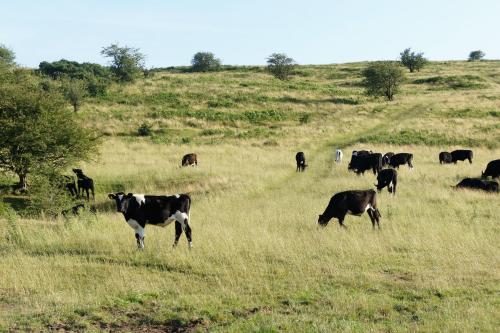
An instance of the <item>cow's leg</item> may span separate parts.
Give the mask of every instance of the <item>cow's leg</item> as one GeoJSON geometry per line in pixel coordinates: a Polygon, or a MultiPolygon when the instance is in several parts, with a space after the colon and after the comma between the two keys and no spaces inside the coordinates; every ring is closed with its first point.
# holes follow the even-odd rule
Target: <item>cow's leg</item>
{"type": "Polygon", "coordinates": [[[143,227],[139,226],[135,229],[135,235],[138,249],[141,250],[143,250],[145,245],[144,246],[145,231],[143,227]]]}
{"type": "Polygon", "coordinates": [[[87,197],[87,201],[89,201],[89,188],[87,188],[89,187],[85,188],[85,192],[87,197]]]}
{"type": "Polygon", "coordinates": [[[471,165],[472,163],[472,161],[471,157],[468,157],[468,159],[470,163],[471,165]]]}
{"type": "Polygon", "coordinates": [[[344,224],[344,221],[346,213],[341,214],[338,218],[339,224],[342,228],[348,229],[347,228],[344,224]]]}
{"type": "Polygon", "coordinates": [[[192,232],[191,228],[189,224],[189,220],[187,219],[185,219],[184,224],[184,229],[188,242],[189,249],[191,249],[193,245],[192,244],[192,232]]]}
{"type": "Polygon", "coordinates": [[[173,247],[176,247],[178,243],[178,242],[183,230],[182,227],[181,223],[179,221],[175,221],[175,239],[173,245],[173,247]]]}
{"type": "Polygon", "coordinates": [[[372,223],[372,229],[375,229],[375,225],[376,221],[374,215],[374,213],[370,207],[367,212],[369,216],[372,223]]]}

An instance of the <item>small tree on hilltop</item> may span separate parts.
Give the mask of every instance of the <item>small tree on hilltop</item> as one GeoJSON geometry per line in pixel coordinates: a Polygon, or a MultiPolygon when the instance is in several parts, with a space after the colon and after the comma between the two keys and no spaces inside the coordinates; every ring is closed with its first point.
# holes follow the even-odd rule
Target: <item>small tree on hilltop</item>
{"type": "Polygon", "coordinates": [[[78,111],[84,99],[87,95],[86,84],[83,80],[67,79],[62,80],[62,91],[65,98],[73,107],[74,112],[78,111]]]}
{"type": "Polygon", "coordinates": [[[0,44],[0,66],[7,67],[11,67],[15,65],[15,54],[13,51],[2,44],[0,44]]]}
{"type": "Polygon", "coordinates": [[[470,52],[469,56],[468,61],[478,61],[483,59],[485,55],[485,53],[484,52],[480,50],[478,50],[470,52]]]}
{"type": "Polygon", "coordinates": [[[415,70],[418,71],[425,66],[428,61],[427,59],[423,57],[423,53],[416,53],[411,51],[411,48],[408,48],[401,52],[400,55],[401,64],[406,67],[413,73],[415,70]]]}
{"type": "Polygon", "coordinates": [[[400,85],[404,79],[404,75],[402,70],[398,63],[390,61],[383,61],[370,64],[363,72],[364,79],[363,83],[366,89],[368,94],[376,96],[385,96],[390,101],[392,101],[394,96],[398,91],[400,85]]]}
{"type": "Polygon", "coordinates": [[[283,53],[272,53],[267,59],[268,66],[267,67],[268,71],[277,78],[281,80],[288,80],[296,64],[294,60],[283,53]]]}
{"type": "Polygon", "coordinates": [[[196,72],[201,72],[216,71],[220,69],[221,63],[220,59],[216,58],[214,54],[210,52],[197,52],[193,57],[191,61],[192,65],[191,71],[196,72]]]}
{"type": "Polygon", "coordinates": [[[140,52],[138,48],[124,47],[119,47],[118,44],[111,44],[111,45],[102,49],[101,54],[111,59],[111,70],[119,82],[133,82],[138,76],[142,75],[143,71],[145,55],[140,52]]]}

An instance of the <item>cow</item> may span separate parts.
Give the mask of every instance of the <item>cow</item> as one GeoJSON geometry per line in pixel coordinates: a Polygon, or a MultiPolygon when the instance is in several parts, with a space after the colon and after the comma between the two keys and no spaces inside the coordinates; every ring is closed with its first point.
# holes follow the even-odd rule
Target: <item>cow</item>
{"type": "Polygon", "coordinates": [[[440,152],[439,155],[439,160],[440,164],[448,164],[453,162],[452,154],[448,152],[440,152]]]}
{"type": "Polygon", "coordinates": [[[343,222],[347,214],[358,216],[360,216],[365,212],[367,212],[371,220],[373,229],[376,224],[380,230],[380,220],[381,214],[377,208],[376,193],[372,188],[368,190],[353,190],[336,193],[330,200],[328,205],[323,214],[319,215],[318,222],[319,226],[326,226],[332,218],[337,218],[341,227],[346,227],[343,222]]]}
{"type": "Polygon", "coordinates": [[[181,164],[183,166],[197,166],[197,155],[193,153],[190,153],[183,156],[181,164]]]}
{"type": "Polygon", "coordinates": [[[351,157],[352,156],[359,156],[372,154],[372,151],[370,150],[358,150],[360,151],[353,150],[351,157]]]}
{"type": "Polygon", "coordinates": [[[85,204],[81,203],[62,211],[61,213],[66,219],[70,213],[75,216],[79,215],[81,210],[86,210],[88,207],[88,209],[90,212],[95,214],[96,213],[96,209],[94,206],[86,207],[85,204]]]}
{"type": "Polygon", "coordinates": [[[85,192],[87,196],[87,200],[89,200],[89,190],[91,191],[93,199],[95,200],[94,185],[93,179],[86,176],[81,169],[72,169],[74,173],[75,173],[77,177],[78,195],[78,196],[82,196],[85,192]]]}
{"type": "Polygon", "coordinates": [[[379,193],[385,187],[387,187],[388,191],[394,195],[396,194],[397,180],[397,171],[394,169],[382,169],[378,174],[377,178],[378,184],[375,184],[376,187],[379,193]]]}
{"type": "Polygon", "coordinates": [[[342,150],[338,149],[337,148],[336,153],[335,161],[336,163],[340,163],[342,162],[343,154],[342,150]]]}
{"type": "Polygon", "coordinates": [[[121,212],[129,226],[134,229],[137,246],[139,250],[144,249],[145,228],[147,224],[165,227],[175,220],[175,237],[173,247],[177,246],[180,237],[184,229],[188,241],[188,245],[191,250],[192,246],[192,233],[190,223],[190,213],[191,199],[188,194],[180,194],[169,196],[159,196],[118,192],[108,194],[109,199],[115,200],[117,212],[121,212]]]}
{"type": "Polygon", "coordinates": [[[376,174],[382,169],[382,155],[379,153],[372,153],[374,154],[362,155],[353,155],[350,162],[348,166],[348,170],[354,171],[359,175],[372,168],[373,173],[376,174]]]}
{"type": "Polygon", "coordinates": [[[76,197],[78,194],[77,186],[73,177],[65,175],[63,175],[64,179],[65,180],[61,180],[64,182],[64,188],[69,192],[72,197],[76,197]]]}
{"type": "Polygon", "coordinates": [[[472,150],[455,150],[451,152],[452,160],[452,161],[455,165],[459,160],[462,161],[468,160],[470,163],[471,165],[472,163],[473,154],[472,150]]]}
{"type": "Polygon", "coordinates": [[[305,155],[303,152],[298,152],[295,157],[296,163],[296,171],[299,172],[303,172],[308,165],[306,164],[305,155]]]}
{"type": "Polygon", "coordinates": [[[487,192],[498,192],[499,190],[499,184],[495,181],[490,181],[482,179],[474,178],[466,178],[460,181],[461,182],[454,187],[456,188],[465,188],[483,190],[487,192]]]}
{"type": "Polygon", "coordinates": [[[490,176],[493,178],[497,178],[500,177],[500,159],[495,160],[491,161],[487,164],[486,170],[483,172],[482,173],[481,177],[484,178],[486,178],[490,176]]]}
{"type": "Polygon", "coordinates": [[[390,158],[389,165],[390,166],[394,168],[399,169],[399,166],[402,165],[407,164],[411,170],[413,167],[412,162],[413,158],[413,154],[407,153],[397,153],[399,154],[395,154],[390,158]]]}
{"type": "Polygon", "coordinates": [[[385,154],[384,154],[382,158],[382,166],[384,167],[388,165],[390,161],[390,159],[394,154],[393,152],[389,152],[385,154]]]}

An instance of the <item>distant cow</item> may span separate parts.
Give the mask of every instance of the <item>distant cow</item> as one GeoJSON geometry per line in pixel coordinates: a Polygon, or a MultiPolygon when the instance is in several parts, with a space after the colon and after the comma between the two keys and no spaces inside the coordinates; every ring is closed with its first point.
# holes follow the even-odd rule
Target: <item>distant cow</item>
{"type": "Polygon", "coordinates": [[[306,163],[305,154],[302,152],[298,152],[295,157],[297,168],[296,166],[296,171],[301,172],[305,171],[305,169],[308,165],[306,163]]]}
{"type": "Polygon", "coordinates": [[[376,174],[382,169],[382,155],[379,153],[372,153],[374,154],[362,155],[353,155],[350,162],[348,166],[348,170],[354,171],[358,174],[364,174],[365,171],[372,169],[373,173],[376,174]]]}
{"type": "MultiPolygon", "coordinates": [[[[75,216],[76,216],[80,214],[80,211],[84,210],[88,207],[84,206],[86,205],[82,203],[74,206],[61,212],[63,216],[67,218],[70,213],[75,216]]],[[[89,209],[89,211],[95,214],[96,213],[96,209],[94,206],[90,206],[89,209]]]]}
{"type": "Polygon", "coordinates": [[[372,153],[372,151],[371,150],[367,151],[369,150],[361,150],[357,151],[355,150],[353,151],[351,156],[357,156],[368,155],[372,153]]]}
{"type": "Polygon", "coordinates": [[[498,159],[496,160],[490,161],[487,165],[486,169],[483,173],[482,171],[482,178],[486,178],[490,176],[493,178],[497,178],[500,177],[500,159],[498,159]]]}
{"type": "Polygon", "coordinates": [[[80,169],[73,169],[73,171],[76,175],[77,176],[78,196],[83,196],[84,192],[85,192],[87,196],[87,200],[89,200],[89,190],[91,191],[93,199],[95,199],[94,187],[94,183],[92,178],[90,178],[83,174],[83,171],[80,169]]]}
{"type": "Polygon", "coordinates": [[[189,195],[184,194],[169,196],[158,196],[137,194],[118,192],[120,193],[112,193],[108,195],[109,198],[115,200],[116,204],[117,212],[121,212],[129,226],[134,229],[138,249],[144,249],[145,228],[146,224],[155,225],[165,227],[175,220],[175,238],[173,246],[176,246],[183,230],[185,231],[188,242],[189,248],[192,248],[192,243],[190,221],[190,214],[191,199],[189,195]]]}
{"type": "Polygon", "coordinates": [[[395,154],[390,158],[389,165],[394,168],[399,169],[399,166],[402,165],[407,164],[411,170],[413,167],[412,162],[413,158],[413,154],[407,153],[397,153],[399,154],[395,154]]]}
{"type": "Polygon", "coordinates": [[[70,176],[65,175],[62,177],[66,178],[64,180],[64,188],[69,192],[71,196],[77,196],[78,194],[78,192],[76,184],[74,178],[70,176]]]}
{"type": "Polygon", "coordinates": [[[448,152],[440,152],[439,155],[439,160],[440,164],[448,164],[453,162],[452,154],[448,152]]]}
{"type": "Polygon", "coordinates": [[[189,153],[189,154],[184,155],[181,162],[182,166],[197,166],[197,155],[193,153],[189,153]]]}
{"type": "Polygon", "coordinates": [[[380,230],[380,220],[381,214],[377,208],[376,193],[373,189],[367,190],[356,190],[340,192],[336,194],[331,198],[329,203],[323,214],[319,215],[318,223],[322,226],[326,226],[332,218],[337,218],[341,227],[345,227],[344,223],[345,216],[348,214],[359,216],[366,212],[367,212],[371,220],[374,229],[376,223],[380,230]]]}
{"type": "Polygon", "coordinates": [[[498,192],[499,190],[499,184],[495,181],[491,181],[475,178],[464,178],[460,183],[455,186],[457,188],[465,188],[483,190],[489,192],[498,192]]]}
{"type": "Polygon", "coordinates": [[[384,154],[382,158],[382,166],[386,166],[389,165],[390,160],[391,158],[394,154],[393,152],[389,152],[385,154],[384,154]]]}
{"type": "Polygon", "coordinates": [[[456,164],[458,160],[462,161],[467,160],[471,163],[472,163],[473,154],[472,150],[455,150],[451,152],[452,160],[452,162],[456,164]]]}
{"type": "Polygon", "coordinates": [[[342,162],[343,154],[342,150],[338,149],[337,148],[336,153],[335,161],[336,163],[340,163],[342,162]]]}
{"type": "Polygon", "coordinates": [[[378,174],[377,178],[378,184],[374,184],[379,192],[385,187],[387,187],[389,192],[393,194],[394,195],[396,194],[397,180],[397,171],[394,169],[382,169],[378,174]]]}

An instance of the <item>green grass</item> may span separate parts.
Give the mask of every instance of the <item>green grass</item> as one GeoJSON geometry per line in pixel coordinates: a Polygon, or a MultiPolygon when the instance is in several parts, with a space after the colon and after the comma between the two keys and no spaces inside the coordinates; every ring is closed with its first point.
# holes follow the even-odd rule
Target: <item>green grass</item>
{"type": "MultiPolygon", "coordinates": [[[[497,195],[450,188],[465,177],[478,177],[490,160],[500,158],[499,98],[498,62],[432,62],[419,73],[408,74],[409,79],[393,103],[365,96],[359,82],[364,63],[299,67],[291,81],[283,82],[273,79],[260,68],[226,68],[224,72],[203,74],[185,73],[182,68],[163,71],[129,86],[113,86],[107,98],[87,100],[79,115],[85,123],[106,135],[98,160],[77,165],[96,181],[96,215],[89,213],[67,220],[25,215],[26,198],[2,192],[0,214],[0,331],[91,331],[332,332],[378,332],[439,331],[496,332],[500,321],[500,257],[497,195]],[[348,153],[354,149],[413,153],[415,169],[400,168],[398,194],[394,198],[384,191],[378,196],[382,229],[372,231],[368,216],[346,218],[347,230],[341,230],[334,220],[323,230],[315,223],[333,194],[342,190],[373,188],[374,175],[357,176],[347,171],[348,153]],[[106,194],[117,191],[157,194],[190,193],[193,199],[192,212],[194,250],[188,251],[184,235],[178,248],[172,249],[174,228],[146,227],[146,250],[137,252],[133,233],[106,194]],[[438,165],[439,151],[473,147],[474,164],[438,165]],[[432,77],[449,77],[483,85],[472,89],[452,89],[447,80],[434,90],[432,83],[414,83],[432,77]],[[309,166],[305,173],[295,173],[295,152],[305,151],[309,166]],[[193,152],[198,154],[199,167],[180,168],[181,156],[193,152]],[[139,137],[136,131],[144,121],[151,127],[151,136],[139,137]],[[334,151],[340,147],[344,150],[345,161],[338,166],[334,161],[334,151]]],[[[8,175],[1,177],[0,183],[5,190],[13,179],[8,175]]]]}

